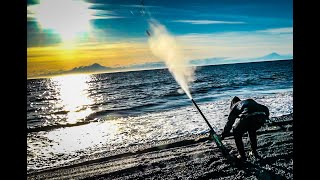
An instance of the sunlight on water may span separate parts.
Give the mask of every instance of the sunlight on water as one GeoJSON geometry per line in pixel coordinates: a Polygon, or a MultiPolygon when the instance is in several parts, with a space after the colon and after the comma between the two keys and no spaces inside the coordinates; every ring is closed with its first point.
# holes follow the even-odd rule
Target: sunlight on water
{"type": "Polygon", "coordinates": [[[109,141],[114,139],[118,132],[118,126],[116,121],[109,121],[102,123],[92,123],[82,126],[71,127],[67,129],[59,129],[55,131],[51,131],[47,133],[47,138],[55,142],[51,147],[49,151],[55,153],[68,153],[77,151],[92,147],[101,145],[109,142],[109,141]]]}
{"type": "Polygon", "coordinates": [[[87,92],[88,88],[88,84],[85,82],[91,79],[89,75],[71,75],[69,76],[64,76],[53,78],[52,80],[57,84],[56,89],[59,95],[58,98],[60,99],[60,103],[56,104],[56,107],[62,107],[64,111],[68,111],[67,118],[67,123],[75,123],[79,120],[84,118],[89,115],[92,111],[91,109],[86,107],[90,104],[92,104],[93,100],[89,98],[87,92]]]}

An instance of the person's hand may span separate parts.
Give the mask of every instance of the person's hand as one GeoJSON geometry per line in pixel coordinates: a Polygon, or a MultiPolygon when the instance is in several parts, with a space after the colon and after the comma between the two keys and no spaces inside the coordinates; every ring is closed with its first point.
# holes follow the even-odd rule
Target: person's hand
{"type": "Polygon", "coordinates": [[[225,136],[225,134],[223,133],[221,133],[220,138],[222,140],[224,140],[225,136]]]}

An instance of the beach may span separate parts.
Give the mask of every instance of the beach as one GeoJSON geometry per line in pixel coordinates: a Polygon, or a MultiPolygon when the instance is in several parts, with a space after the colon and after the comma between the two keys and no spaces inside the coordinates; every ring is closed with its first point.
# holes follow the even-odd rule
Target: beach
{"type": "MultiPolygon", "coordinates": [[[[167,69],[85,75],[78,75],[28,80],[27,99],[27,179],[82,179],[89,178],[100,179],[213,179],[261,179],[269,177],[280,177],[286,179],[293,179],[293,132],[292,128],[293,98],[292,60],[287,60],[198,67],[195,81],[190,87],[192,97],[217,134],[221,133],[227,121],[231,99],[236,95],[241,99],[250,98],[268,107],[273,124],[267,123],[258,133],[258,151],[261,155],[261,160],[256,160],[249,157],[247,163],[236,166],[231,165],[222,155],[220,151],[210,139],[208,134],[209,128],[206,123],[188,97],[184,94],[167,69]]],[[[234,140],[231,135],[223,141],[232,155],[238,155],[234,140]]],[[[247,153],[250,149],[250,142],[245,134],[244,139],[247,153]]]]}
{"type": "MultiPolygon", "coordinates": [[[[27,179],[293,179],[293,116],[290,114],[275,118],[271,118],[273,123],[268,123],[257,132],[258,136],[258,152],[261,157],[258,159],[248,155],[247,161],[240,166],[234,166],[224,158],[220,151],[209,137],[207,133],[200,135],[187,136],[161,142],[144,147],[135,146],[120,150],[109,156],[101,154],[95,156],[100,157],[89,161],[80,161],[69,166],[54,168],[32,172],[28,174],[27,179]]],[[[223,142],[233,155],[237,155],[236,147],[232,136],[228,136],[223,142]]],[[[244,135],[244,141],[246,153],[250,152],[250,146],[248,138],[244,135]]]]}

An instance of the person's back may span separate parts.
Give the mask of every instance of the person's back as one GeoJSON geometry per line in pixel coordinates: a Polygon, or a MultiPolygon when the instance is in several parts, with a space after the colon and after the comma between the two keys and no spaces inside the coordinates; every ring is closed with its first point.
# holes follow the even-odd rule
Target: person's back
{"type": "Polygon", "coordinates": [[[232,114],[233,113],[236,113],[237,116],[241,118],[241,117],[245,117],[249,115],[260,113],[265,113],[266,116],[269,117],[269,111],[267,107],[263,105],[258,103],[252,99],[248,99],[240,101],[233,106],[233,108],[234,110],[231,109],[232,114]]]}
{"type": "Polygon", "coordinates": [[[230,108],[230,112],[228,118],[228,120],[221,135],[222,139],[229,133],[237,117],[241,119],[237,123],[233,129],[233,133],[238,150],[241,157],[245,159],[245,154],[242,139],[243,134],[248,131],[250,137],[251,147],[254,154],[257,155],[256,149],[257,147],[256,130],[260,128],[265,122],[269,117],[269,109],[265,106],[256,102],[252,99],[241,100],[235,96],[232,100],[230,108]]]}

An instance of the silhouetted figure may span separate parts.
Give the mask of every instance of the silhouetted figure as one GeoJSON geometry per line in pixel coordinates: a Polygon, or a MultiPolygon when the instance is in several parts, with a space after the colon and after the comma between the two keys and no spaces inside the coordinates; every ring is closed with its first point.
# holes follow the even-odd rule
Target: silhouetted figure
{"type": "Polygon", "coordinates": [[[256,102],[252,99],[241,100],[236,96],[232,99],[230,107],[230,111],[227,122],[221,135],[221,139],[224,139],[226,135],[230,133],[232,126],[237,118],[240,118],[233,129],[233,133],[235,141],[239,154],[241,155],[237,157],[243,160],[246,160],[246,157],[243,144],[242,137],[245,132],[248,132],[250,140],[252,152],[255,157],[258,157],[257,148],[257,137],[256,132],[266,121],[269,117],[269,109],[265,106],[256,102]]]}

